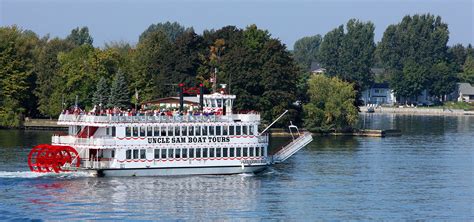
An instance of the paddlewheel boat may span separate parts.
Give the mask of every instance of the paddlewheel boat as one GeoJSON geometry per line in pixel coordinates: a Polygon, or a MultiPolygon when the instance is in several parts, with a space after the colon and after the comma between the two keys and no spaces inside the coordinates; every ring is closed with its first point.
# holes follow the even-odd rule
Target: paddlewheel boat
{"type": "MultiPolygon", "coordinates": [[[[75,113],[69,114],[64,113],[59,116],[58,125],[68,126],[68,135],[53,135],[51,144],[44,144],[34,147],[28,155],[28,165],[32,171],[41,173],[54,172],[58,173],[68,171],[85,171],[96,176],[151,176],[174,175],[224,174],[256,173],[262,171],[270,165],[282,162],[312,141],[312,136],[308,133],[300,133],[295,126],[290,126],[293,138],[291,142],[270,154],[268,150],[269,136],[265,133],[268,128],[286,113],[286,111],[264,130],[259,133],[260,115],[255,112],[243,114],[232,114],[232,106],[236,96],[222,93],[216,93],[203,95],[201,90],[200,99],[201,114],[163,115],[139,115],[135,116],[79,114],[75,113]]],[[[180,109],[183,110],[182,95],[181,93],[180,109]]]]}

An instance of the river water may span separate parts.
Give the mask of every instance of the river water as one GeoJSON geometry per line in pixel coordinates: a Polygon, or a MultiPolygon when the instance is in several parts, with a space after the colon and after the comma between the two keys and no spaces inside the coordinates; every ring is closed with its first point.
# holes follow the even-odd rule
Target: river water
{"type": "Polygon", "coordinates": [[[367,114],[361,116],[360,127],[377,129],[398,128],[404,134],[400,137],[378,138],[350,137],[316,137],[312,143],[283,164],[274,166],[264,173],[253,175],[110,178],[95,178],[80,174],[45,175],[41,176],[28,172],[26,158],[30,148],[37,144],[49,142],[52,132],[32,131],[0,130],[0,220],[30,220],[34,219],[57,220],[119,219],[142,220],[210,220],[260,220],[264,219],[289,220],[413,220],[422,219],[474,221],[474,117],[454,116],[449,117],[367,114]]]}

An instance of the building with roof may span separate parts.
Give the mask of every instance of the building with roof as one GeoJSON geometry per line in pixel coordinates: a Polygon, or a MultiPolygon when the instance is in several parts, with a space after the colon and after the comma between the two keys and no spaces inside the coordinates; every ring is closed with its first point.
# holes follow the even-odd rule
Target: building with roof
{"type": "Polygon", "coordinates": [[[391,105],[393,105],[396,101],[396,99],[393,90],[391,90],[388,83],[374,83],[370,88],[363,91],[362,94],[361,98],[364,102],[364,104],[391,105]]]}
{"type": "Polygon", "coordinates": [[[458,94],[457,100],[460,102],[474,102],[474,87],[469,83],[458,83],[458,87],[457,96],[458,94]]]}
{"type": "MultiPolygon", "coordinates": [[[[164,97],[166,98],[161,98],[153,100],[147,101],[141,103],[142,107],[152,107],[154,106],[158,108],[165,109],[178,109],[180,104],[179,105],[180,102],[179,97],[164,97]]],[[[185,109],[189,109],[191,110],[198,109],[199,107],[199,96],[185,96],[183,97],[184,105],[185,109]]]]}
{"type": "Polygon", "coordinates": [[[322,67],[319,63],[313,62],[311,64],[310,71],[311,73],[316,74],[322,74],[326,72],[326,69],[322,67]]]}

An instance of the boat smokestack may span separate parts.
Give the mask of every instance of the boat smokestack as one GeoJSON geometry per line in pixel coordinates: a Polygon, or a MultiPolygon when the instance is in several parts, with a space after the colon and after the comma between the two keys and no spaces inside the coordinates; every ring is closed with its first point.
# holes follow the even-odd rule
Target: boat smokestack
{"type": "Polygon", "coordinates": [[[203,98],[204,90],[202,82],[199,86],[200,86],[199,101],[200,106],[199,108],[202,113],[203,109],[203,98]]]}
{"type": "Polygon", "coordinates": [[[184,110],[184,97],[183,93],[184,95],[183,90],[184,85],[185,84],[181,83],[179,85],[179,110],[181,114],[184,110]]]}

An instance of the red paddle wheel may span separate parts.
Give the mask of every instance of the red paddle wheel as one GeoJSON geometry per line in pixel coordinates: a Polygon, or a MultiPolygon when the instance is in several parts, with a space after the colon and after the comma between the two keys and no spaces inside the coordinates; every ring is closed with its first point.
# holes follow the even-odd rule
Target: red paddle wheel
{"type": "Polygon", "coordinates": [[[30,152],[28,156],[28,165],[31,171],[36,172],[44,173],[51,172],[56,172],[56,173],[68,171],[61,168],[68,163],[72,167],[80,167],[80,158],[78,152],[73,148],[69,146],[61,146],[45,144],[41,144],[33,148],[30,152]]]}

